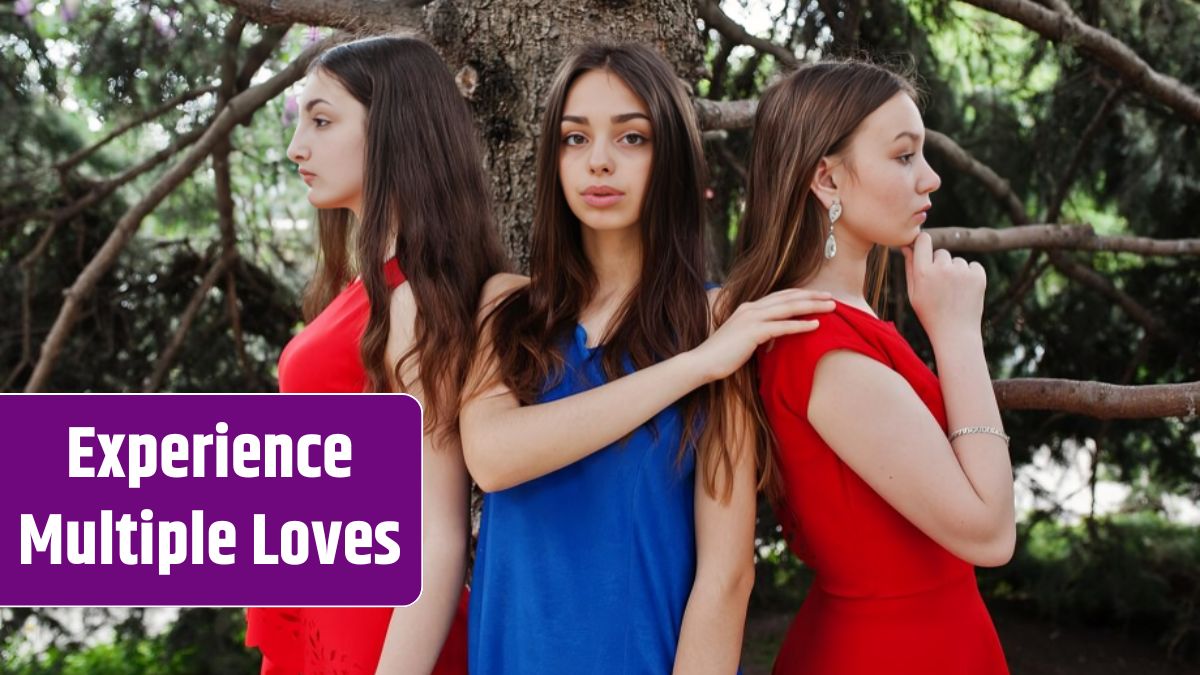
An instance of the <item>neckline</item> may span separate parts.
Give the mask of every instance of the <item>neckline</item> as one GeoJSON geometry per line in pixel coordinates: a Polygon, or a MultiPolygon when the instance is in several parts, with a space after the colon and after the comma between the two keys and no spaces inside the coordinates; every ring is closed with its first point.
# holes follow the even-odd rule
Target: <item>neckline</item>
{"type": "MultiPolygon", "coordinates": [[[[389,288],[394,289],[404,283],[407,279],[403,271],[400,267],[398,257],[392,256],[382,263],[385,280],[389,288]]],[[[362,275],[358,273],[347,285],[347,289],[352,286],[363,285],[364,283],[362,275]]]]}
{"type": "Polygon", "coordinates": [[[838,299],[834,298],[834,301],[837,306],[848,309],[853,313],[863,316],[874,322],[887,325],[895,328],[894,322],[885,320],[882,319],[872,313],[838,299]]]}
{"type": "Polygon", "coordinates": [[[594,346],[588,346],[588,333],[582,323],[577,321],[575,325],[575,338],[577,346],[585,353],[590,354],[603,347],[603,342],[594,346]]]}

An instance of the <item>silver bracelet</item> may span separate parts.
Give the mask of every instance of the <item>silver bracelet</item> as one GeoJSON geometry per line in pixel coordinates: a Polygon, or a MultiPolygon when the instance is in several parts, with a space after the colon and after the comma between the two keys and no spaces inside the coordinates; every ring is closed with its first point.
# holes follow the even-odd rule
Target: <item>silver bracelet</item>
{"type": "Polygon", "coordinates": [[[1009,444],[1010,438],[1002,429],[989,426],[971,426],[958,429],[949,435],[948,440],[952,441],[961,436],[981,433],[993,435],[1001,438],[1006,444],[1009,444]]]}

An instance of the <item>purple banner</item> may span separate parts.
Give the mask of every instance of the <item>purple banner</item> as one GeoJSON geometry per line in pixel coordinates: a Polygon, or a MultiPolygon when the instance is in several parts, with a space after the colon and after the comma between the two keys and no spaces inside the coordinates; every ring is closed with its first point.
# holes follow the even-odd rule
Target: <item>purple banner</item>
{"type": "Polygon", "coordinates": [[[138,395],[134,394],[0,395],[3,467],[0,477],[0,606],[397,606],[413,603],[420,593],[421,493],[421,410],[415,399],[401,394],[138,395]]]}

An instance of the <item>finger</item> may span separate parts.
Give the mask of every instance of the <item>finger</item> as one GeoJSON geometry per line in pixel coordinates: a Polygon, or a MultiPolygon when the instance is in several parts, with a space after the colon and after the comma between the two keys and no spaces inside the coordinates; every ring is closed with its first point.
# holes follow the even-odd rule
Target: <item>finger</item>
{"type": "Polygon", "coordinates": [[[826,298],[832,298],[831,292],[802,288],[787,288],[769,294],[762,299],[772,298],[779,299],[787,299],[797,297],[826,298]]]}
{"type": "Polygon", "coordinates": [[[828,313],[836,309],[836,303],[831,300],[812,300],[802,299],[785,303],[781,303],[768,307],[760,309],[761,314],[759,316],[762,320],[771,321],[812,314],[828,313]]]}
{"type": "Polygon", "coordinates": [[[832,300],[832,294],[821,291],[814,291],[806,289],[786,289],[781,291],[777,291],[768,295],[753,303],[753,308],[767,308],[794,301],[807,299],[816,300],[832,300]]]}
{"type": "Polygon", "coordinates": [[[962,258],[958,257],[953,257],[951,263],[957,268],[964,270],[968,270],[968,264],[966,260],[962,258]]]}
{"type": "Polygon", "coordinates": [[[905,284],[908,288],[908,297],[912,298],[912,246],[900,246],[900,254],[904,257],[904,276],[905,284]]]}
{"type": "Polygon", "coordinates": [[[977,275],[984,283],[986,286],[986,278],[987,280],[986,270],[980,263],[972,261],[969,265],[969,269],[977,275]]]}
{"type": "Polygon", "coordinates": [[[952,256],[946,249],[938,249],[933,254],[933,261],[938,264],[950,264],[952,256]]]}
{"type": "Polygon", "coordinates": [[[914,262],[914,268],[919,274],[923,267],[932,262],[933,256],[932,237],[926,232],[921,232],[917,236],[912,245],[912,250],[914,262]]]}
{"type": "Polygon", "coordinates": [[[769,328],[765,339],[772,339],[791,334],[810,332],[817,329],[819,325],[819,320],[783,320],[771,322],[768,326],[769,328]]]}

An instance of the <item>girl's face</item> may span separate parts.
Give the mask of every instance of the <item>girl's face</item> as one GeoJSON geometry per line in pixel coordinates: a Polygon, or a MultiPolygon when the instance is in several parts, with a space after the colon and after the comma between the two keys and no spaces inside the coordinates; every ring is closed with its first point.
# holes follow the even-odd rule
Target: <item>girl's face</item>
{"type": "Polygon", "coordinates": [[[559,159],[559,176],[570,209],[585,227],[597,230],[616,230],[633,227],[638,224],[649,179],[653,154],[649,112],[644,102],[616,75],[607,70],[592,70],[580,76],[569,89],[563,110],[559,159]]]}
{"type": "Polygon", "coordinates": [[[899,93],[870,114],[861,124],[843,155],[843,160],[830,170],[844,212],[835,226],[835,238],[856,240],[857,248],[865,248],[872,244],[894,247],[911,244],[919,233],[931,204],[929,195],[940,187],[940,178],[930,167],[923,154],[925,131],[918,107],[907,94],[899,93]]]}
{"type": "Polygon", "coordinates": [[[341,84],[318,68],[310,74],[299,98],[300,114],[293,138],[287,149],[288,157],[298,165],[300,175],[309,186],[308,199],[311,204],[322,209],[346,208],[361,216],[367,110],[341,84]]]}

